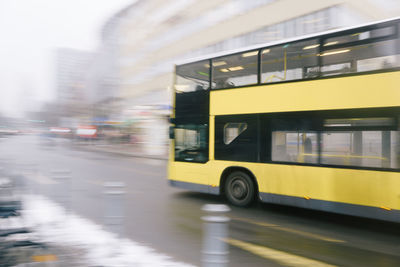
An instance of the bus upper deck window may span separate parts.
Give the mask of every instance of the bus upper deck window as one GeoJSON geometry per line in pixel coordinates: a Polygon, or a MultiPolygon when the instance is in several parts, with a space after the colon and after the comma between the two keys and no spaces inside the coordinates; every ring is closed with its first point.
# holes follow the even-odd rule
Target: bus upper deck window
{"type": "Polygon", "coordinates": [[[177,66],[176,73],[176,78],[175,89],[177,93],[191,92],[196,91],[209,90],[209,75],[210,69],[209,60],[206,60],[198,62],[177,66]]]}
{"type": "Polygon", "coordinates": [[[212,60],[213,74],[212,88],[214,89],[229,88],[247,85],[255,84],[257,83],[258,65],[258,50],[254,50],[256,51],[251,51],[232,55],[224,57],[218,58],[212,60]]]}
{"type": "Polygon", "coordinates": [[[263,49],[261,53],[261,83],[273,83],[293,80],[297,80],[316,77],[315,73],[311,71],[317,69],[318,63],[319,39],[309,39],[311,40],[300,41],[263,49]]]}
{"type": "Polygon", "coordinates": [[[398,43],[398,38],[396,35],[396,29],[393,25],[389,27],[384,27],[367,29],[354,31],[339,35],[327,38],[322,43],[320,56],[322,65],[321,68],[321,75],[324,76],[338,75],[350,73],[371,71],[395,68],[400,66],[398,43]]]}

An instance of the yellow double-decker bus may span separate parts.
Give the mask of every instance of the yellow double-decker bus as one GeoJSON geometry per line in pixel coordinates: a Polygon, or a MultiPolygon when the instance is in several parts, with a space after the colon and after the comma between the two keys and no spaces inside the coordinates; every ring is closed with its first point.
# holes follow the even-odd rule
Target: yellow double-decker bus
{"type": "Polygon", "coordinates": [[[174,108],[170,133],[171,143],[168,178],[171,185],[195,191],[225,195],[229,202],[238,206],[246,206],[258,199],[265,202],[282,204],[392,221],[400,222],[400,137],[399,133],[400,113],[400,17],[376,23],[289,40],[194,60],[176,66],[174,108]]]}

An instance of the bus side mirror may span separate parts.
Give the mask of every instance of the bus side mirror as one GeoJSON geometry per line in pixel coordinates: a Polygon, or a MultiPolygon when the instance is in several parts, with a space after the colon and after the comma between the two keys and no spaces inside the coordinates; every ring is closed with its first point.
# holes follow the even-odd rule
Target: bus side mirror
{"type": "Polygon", "coordinates": [[[175,138],[174,131],[175,127],[174,126],[170,126],[169,129],[169,139],[174,139],[175,138]]]}

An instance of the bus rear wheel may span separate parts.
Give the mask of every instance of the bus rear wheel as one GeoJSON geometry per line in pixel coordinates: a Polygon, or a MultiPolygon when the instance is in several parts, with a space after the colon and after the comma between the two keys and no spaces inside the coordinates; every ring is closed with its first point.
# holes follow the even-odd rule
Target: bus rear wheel
{"type": "Polygon", "coordinates": [[[225,194],[229,202],[233,205],[243,207],[248,206],[254,201],[255,191],[255,187],[253,182],[249,175],[243,172],[239,171],[235,171],[230,174],[227,178],[225,185],[225,194]]]}

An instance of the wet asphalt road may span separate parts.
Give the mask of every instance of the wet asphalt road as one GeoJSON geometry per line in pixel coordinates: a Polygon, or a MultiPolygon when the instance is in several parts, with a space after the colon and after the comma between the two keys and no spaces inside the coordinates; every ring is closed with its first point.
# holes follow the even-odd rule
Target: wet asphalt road
{"type": "MultiPolygon", "coordinates": [[[[65,192],[66,187],[55,180],[52,173],[55,170],[67,170],[71,172],[71,201],[66,203],[72,211],[99,224],[104,223],[104,190],[103,183],[113,181],[120,181],[126,183],[124,237],[153,248],[178,260],[200,266],[201,262],[202,228],[202,205],[210,203],[225,203],[224,198],[191,192],[169,187],[166,178],[166,161],[150,159],[127,157],[89,151],[82,147],[72,146],[67,140],[59,140],[52,145],[37,136],[15,136],[8,138],[0,138],[0,166],[13,175],[22,175],[31,192],[45,195],[59,202],[59,192],[65,192]]],[[[273,205],[258,204],[246,209],[231,207],[229,229],[229,266],[400,266],[400,225],[351,217],[273,205]]]]}

